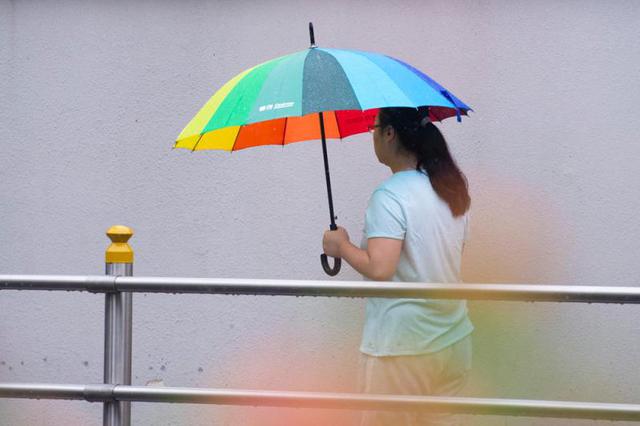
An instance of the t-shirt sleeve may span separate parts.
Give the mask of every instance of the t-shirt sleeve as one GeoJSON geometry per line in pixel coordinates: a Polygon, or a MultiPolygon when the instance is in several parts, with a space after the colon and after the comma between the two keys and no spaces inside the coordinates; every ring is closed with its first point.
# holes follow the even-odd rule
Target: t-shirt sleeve
{"type": "Polygon", "coordinates": [[[380,237],[404,240],[406,231],[406,217],[400,203],[393,194],[386,190],[378,189],[372,195],[369,201],[365,216],[365,230],[366,238],[371,238],[380,237]]]}

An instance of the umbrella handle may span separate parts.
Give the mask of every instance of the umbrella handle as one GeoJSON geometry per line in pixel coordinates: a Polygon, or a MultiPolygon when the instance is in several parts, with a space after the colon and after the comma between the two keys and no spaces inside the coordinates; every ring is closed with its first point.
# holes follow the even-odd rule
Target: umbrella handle
{"type": "Polygon", "coordinates": [[[322,266],[326,274],[330,276],[334,276],[338,274],[341,268],[341,258],[334,258],[334,264],[333,268],[331,268],[328,262],[328,258],[326,254],[322,253],[320,257],[322,266]]]}
{"type": "MultiPolygon", "coordinates": [[[[334,265],[332,269],[329,265],[327,255],[323,253],[320,257],[322,266],[326,274],[330,276],[334,276],[338,274],[341,268],[341,258],[334,258],[334,265]]],[[[334,221],[335,219],[334,217],[330,226],[330,230],[333,231],[337,230],[337,227],[334,221]]]]}

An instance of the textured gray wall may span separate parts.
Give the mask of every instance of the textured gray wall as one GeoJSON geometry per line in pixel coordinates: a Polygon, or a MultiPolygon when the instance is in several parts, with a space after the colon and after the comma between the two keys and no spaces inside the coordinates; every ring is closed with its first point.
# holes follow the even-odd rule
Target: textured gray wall
{"type": "MultiPolygon", "coordinates": [[[[235,74],[261,61],[308,47],[307,22],[313,20],[319,45],[384,52],[413,63],[467,101],[476,111],[465,123],[447,122],[441,126],[470,182],[473,200],[473,235],[464,260],[464,279],[469,282],[493,282],[638,285],[640,183],[637,174],[639,121],[633,111],[640,101],[640,3],[635,1],[313,1],[128,1],[1,1],[0,11],[0,274],[102,274],[107,227],[120,223],[134,227],[135,275],[326,279],[318,264],[321,234],[328,222],[320,145],[312,142],[282,148],[268,147],[235,153],[171,151],[174,138],[216,89],[235,74]]],[[[134,295],[134,384],[158,381],[174,386],[353,391],[364,301],[318,298],[134,295]]],[[[474,372],[465,394],[478,396],[638,403],[640,311],[636,306],[470,303],[472,319],[476,322],[474,372]]],[[[102,295],[5,291],[0,294],[0,382],[96,383],[102,380],[102,295]]],[[[133,424],[150,425],[349,425],[358,415],[354,412],[134,404],[133,424]]],[[[338,221],[359,241],[368,193],[388,174],[375,160],[367,134],[329,145],[338,221]]],[[[78,402],[0,400],[0,425],[101,425],[101,405],[78,402]]],[[[599,422],[467,416],[469,425],[585,425],[599,422]]],[[[347,266],[340,279],[359,279],[347,266]]]]}

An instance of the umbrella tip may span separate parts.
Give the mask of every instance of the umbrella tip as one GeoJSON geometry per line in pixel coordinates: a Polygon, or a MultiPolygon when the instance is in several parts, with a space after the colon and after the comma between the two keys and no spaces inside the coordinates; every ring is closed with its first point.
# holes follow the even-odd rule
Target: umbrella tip
{"type": "Polygon", "coordinates": [[[312,22],[309,22],[309,28],[310,42],[310,46],[311,48],[315,48],[316,46],[315,42],[314,31],[312,22]]]}

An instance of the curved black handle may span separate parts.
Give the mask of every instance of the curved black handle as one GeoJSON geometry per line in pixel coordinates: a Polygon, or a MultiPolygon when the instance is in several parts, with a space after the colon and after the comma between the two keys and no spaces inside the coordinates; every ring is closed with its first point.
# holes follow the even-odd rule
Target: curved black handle
{"type": "Polygon", "coordinates": [[[326,274],[330,276],[334,276],[338,274],[341,268],[341,258],[334,258],[334,264],[333,268],[331,268],[328,262],[328,258],[326,254],[322,253],[320,257],[322,266],[326,274]]]}
{"type": "MultiPolygon", "coordinates": [[[[328,256],[323,253],[320,257],[322,266],[326,274],[330,276],[334,276],[338,274],[341,268],[341,258],[334,258],[334,265],[332,269],[328,262],[328,256]]],[[[330,231],[334,231],[338,229],[334,221],[337,217],[334,217],[330,226],[330,231]]]]}

